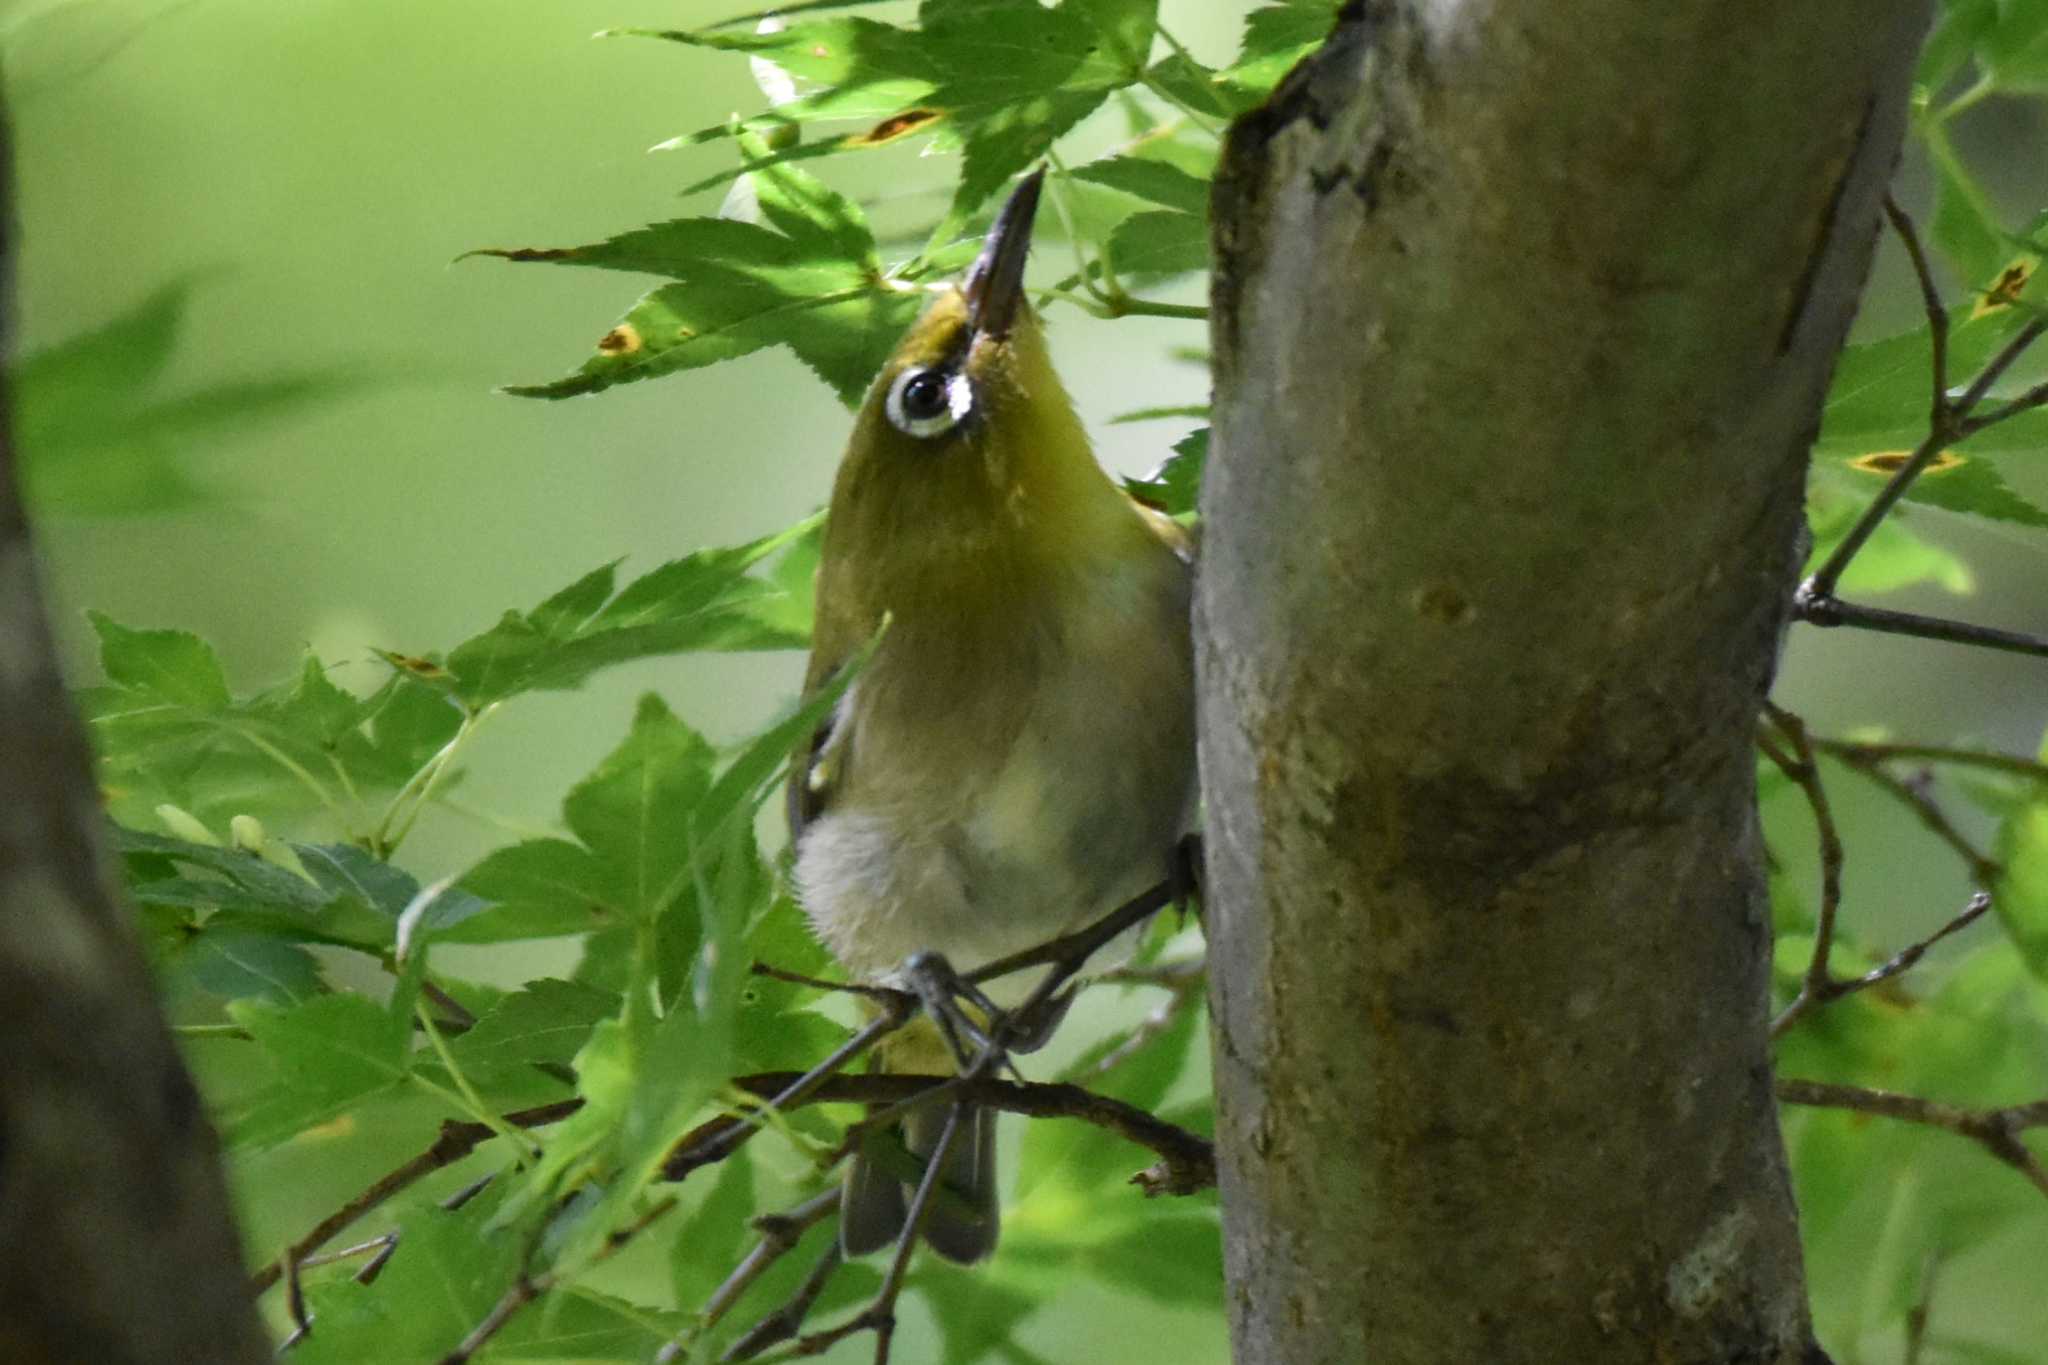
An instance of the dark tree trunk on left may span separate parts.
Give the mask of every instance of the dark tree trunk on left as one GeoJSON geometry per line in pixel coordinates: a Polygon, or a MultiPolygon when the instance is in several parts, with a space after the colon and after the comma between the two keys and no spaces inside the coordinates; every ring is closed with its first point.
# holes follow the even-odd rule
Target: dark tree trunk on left
{"type": "MultiPolygon", "coordinates": [[[[13,1365],[227,1365],[268,1360],[270,1350],[251,1303],[212,1130],[158,1010],[146,964],[105,878],[88,752],[59,675],[16,481],[5,388],[0,386],[0,1360],[13,1365]]],[[[8,130],[0,110],[0,309],[11,304],[13,224],[8,130]]]]}

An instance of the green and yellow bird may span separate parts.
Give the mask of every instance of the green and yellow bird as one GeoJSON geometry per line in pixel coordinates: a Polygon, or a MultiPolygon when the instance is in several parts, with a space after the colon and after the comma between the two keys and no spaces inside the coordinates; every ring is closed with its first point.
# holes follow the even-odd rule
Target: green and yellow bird
{"type": "MultiPolygon", "coordinates": [[[[1192,822],[1195,788],[1188,534],[1171,518],[1133,502],[1099,465],[1023,292],[1024,267],[1044,171],[1019,183],[962,283],[939,294],[893,352],[865,399],[837,475],[824,534],[807,693],[821,688],[889,622],[876,650],[794,770],[789,805],[800,899],[815,931],[853,979],[890,985],[911,955],[936,951],[964,971],[1086,925],[1167,877],[1176,843],[1192,822]]],[[[940,1255],[970,1263],[992,1252],[999,1230],[993,1114],[974,1110],[955,1140],[922,1232],[940,1255]]],[[[858,1256],[895,1242],[905,1222],[910,1164],[859,1157],[847,1175],[840,1232],[845,1253],[858,1256]]],[[[895,1034],[880,1064],[899,1072],[945,1072],[954,1066],[933,1027],[895,1034]]],[[[902,1142],[920,1160],[937,1146],[948,1108],[942,1105],[910,1117],[902,1142]]],[[[1030,974],[990,985],[997,1006],[1015,1006],[1031,985],[1030,974]]]]}

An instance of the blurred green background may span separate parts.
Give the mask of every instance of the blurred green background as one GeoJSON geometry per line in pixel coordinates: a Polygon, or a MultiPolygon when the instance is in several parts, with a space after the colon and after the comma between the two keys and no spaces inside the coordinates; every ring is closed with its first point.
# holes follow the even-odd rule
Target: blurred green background
{"type": "MultiPolygon", "coordinates": [[[[191,281],[189,310],[158,386],[168,396],[297,373],[322,379],[322,393],[267,418],[199,429],[160,450],[203,491],[182,507],[126,516],[46,514],[39,531],[57,623],[82,679],[91,675],[86,606],[133,625],[185,627],[217,645],[239,690],[276,680],[308,644],[361,691],[383,675],[371,649],[442,649],[615,556],[639,571],[692,549],[775,531],[823,502],[848,419],[829,391],[784,351],[561,404],[501,397],[494,385],[552,378],[573,366],[638,292],[620,276],[455,259],[473,247],[576,244],[660,218],[716,211],[717,190],[684,201],[678,187],[730,165],[729,145],[648,154],[652,144],[763,104],[743,60],[634,39],[590,40],[602,26],[700,26],[745,7],[683,0],[567,0],[509,5],[472,0],[17,0],[0,6],[22,229],[17,344],[31,353],[108,322],[174,281],[191,281]]],[[[654,688],[714,740],[746,734],[794,694],[802,662],[794,655],[705,657],[620,667],[578,695],[535,695],[496,718],[472,750],[459,813],[432,814],[405,859],[423,879],[457,870],[505,829],[552,825],[561,793],[621,736],[636,693],[654,688]]],[[[2039,742],[2048,674],[2039,662],[1869,636],[1797,632],[1778,695],[1829,732],[1874,723],[1923,740],[1974,738],[2030,753],[2039,742]]],[[[1110,465],[1131,474],[1155,464],[1190,423],[1100,426],[1117,411],[1206,399],[1204,372],[1174,351],[1204,344],[1200,324],[1131,318],[1108,324],[1056,306],[1049,315],[1054,350],[1110,465]]],[[[1077,1279],[1020,1337],[1046,1359],[1093,1359],[1105,1335],[1147,1341],[1146,1358],[1223,1361],[1221,1319],[1138,1304],[1077,1279]]],[[[1881,943],[1917,937],[1963,902],[1965,882],[1921,832],[1886,823],[1896,837],[1853,841],[1846,903],[1881,943]]],[[[2040,545],[1919,510],[1915,527],[1969,562],[1979,591],[1961,604],[1931,588],[1898,595],[1894,604],[2048,633],[2040,545]]],[[[2048,1341],[2043,1306],[2014,1299],[2048,1251],[2048,1227],[2040,1222],[1974,1255],[1943,1304],[1999,1341],[2048,1341]]],[[[1957,133],[2015,221],[2026,220],[2048,190],[2038,105],[1993,99],[1963,118],[1957,133]]],[[[812,164],[827,181],[866,200],[883,228],[911,231],[938,211],[956,168],[911,146],[812,164]]],[[[272,1153],[243,1172],[251,1244],[260,1256],[366,1174],[272,1153]]],[[[1226,60],[1248,4],[1166,0],[1162,20],[1201,57],[1226,60]]],[[[1878,335],[1919,321],[1904,265],[1888,242],[1861,334],[1878,335]]],[[[1884,798],[1842,783],[1846,825],[1874,829],[1884,798]]],[[[549,965],[520,957],[464,967],[514,982],[549,965]]],[[[1924,202],[1924,171],[1909,157],[1901,196],[1924,202]]],[[[1805,839],[1782,847],[1791,876],[1808,875],[1805,839]]],[[[1066,248],[1048,240],[1038,268],[1065,272],[1066,248]]],[[[1113,136],[1113,110],[1075,141],[1113,136]]],[[[2020,491],[2048,497],[2048,464],[2020,491]]]]}

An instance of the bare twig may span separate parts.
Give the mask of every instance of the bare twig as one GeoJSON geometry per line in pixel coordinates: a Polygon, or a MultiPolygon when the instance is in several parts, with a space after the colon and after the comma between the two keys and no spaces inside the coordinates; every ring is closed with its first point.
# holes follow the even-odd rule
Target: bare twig
{"type": "Polygon", "coordinates": [[[644,1230],[679,1205],[679,1196],[668,1195],[658,1200],[633,1221],[609,1232],[596,1251],[575,1267],[554,1269],[537,1275],[522,1272],[491,1309],[452,1351],[441,1357],[439,1365],[465,1365],[524,1307],[556,1287],[615,1255],[644,1230]]]}
{"type": "Polygon", "coordinates": [[[1948,417],[1947,347],[1949,319],[1923,243],[1912,220],[1889,193],[1882,204],[1886,216],[1909,256],[1920,291],[1930,335],[1930,376],[1931,380],[1930,427],[1940,426],[1948,417]]]}
{"type": "Polygon", "coordinates": [[[1925,744],[1868,742],[1813,736],[1812,741],[1816,750],[1852,763],[1867,762],[1907,761],[1984,768],[2048,784],[2048,764],[2001,752],[1925,744]]]}
{"type": "MultiPolygon", "coordinates": [[[[1206,1140],[1133,1105],[1066,1083],[1020,1083],[987,1078],[886,1073],[829,1077],[804,1096],[799,1104],[842,1102],[920,1106],[941,1097],[1033,1117],[1079,1119],[1156,1152],[1165,1162],[1165,1177],[1156,1185],[1146,1184],[1147,1194],[1187,1194],[1214,1184],[1214,1147],[1206,1140]]],[[[718,1118],[683,1137],[663,1168],[671,1179],[707,1163],[698,1156],[701,1146],[721,1142],[735,1129],[750,1134],[759,1128],[746,1119],[718,1118]]],[[[788,1086],[798,1073],[778,1072],[736,1078],[734,1086],[767,1097],[788,1086]]],[[[858,1123],[827,1160],[828,1165],[854,1150],[866,1128],[858,1123]]]]}
{"type": "MultiPolygon", "coordinates": [[[[298,1262],[373,1209],[426,1176],[468,1157],[478,1146],[496,1134],[483,1123],[445,1121],[437,1138],[425,1151],[378,1179],[294,1242],[278,1260],[265,1266],[250,1277],[250,1293],[259,1295],[276,1283],[288,1266],[298,1262]]],[[[541,1127],[558,1122],[582,1108],[582,1100],[567,1100],[505,1115],[505,1122],[519,1128],[541,1127]]]]}
{"type": "Polygon", "coordinates": [[[2021,1105],[1992,1109],[1971,1109],[1893,1092],[1806,1080],[1780,1079],[1775,1087],[1778,1099],[1784,1103],[1813,1107],[1840,1108],[1943,1129],[1978,1143],[2003,1163],[2021,1173],[2044,1194],[2048,1194],[2048,1170],[2022,1140],[2021,1134],[2028,1129],[2048,1126],[2048,1098],[2021,1105]]]}
{"type": "Polygon", "coordinates": [[[1813,951],[1799,993],[1771,1025],[1771,1037],[1779,1037],[1809,1011],[1826,1001],[1833,986],[1830,961],[1840,901],[1844,851],[1814,752],[1803,721],[1788,711],[1766,702],[1766,712],[1794,750],[1788,757],[1766,740],[1760,747],[1804,794],[1813,813],[1819,845],[1821,872],[1821,897],[1816,920],[1813,951]]]}
{"type": "Polygon", "coordinates": [[[1941,618],[1844,602],[1830,595],[1824,597],[1813,594],[1811,579],[1795,593],[1794,610],[1799,620],[1821,627],[1849,626],[1883,633],[1944,641],[2036,657],[2048,657],[2048,639],[2002,628],[1981,626],[1941,618]]]}
{"type": "Polygon", "coordinates": [[[1081,1070],[1070,1072],[1064,1079],[1075,1080],[1105,1074],[1131,1059],[1168,1030],[1184,1012],[1203,996],[1206,984],[1206,959],[1197,957],[1140,968],[1123,968],[1104,974],[1101,980],[1154,986],[1167,991],[1167,999],[1148,1014],[1119,1044],[1081,1070]]]}
{"type": "Polygon", "coordinates": [[[1935,944],[1967,927],[1989,911],[1993,902],[1988,892],[1980,891],[1973,894],[1962,910],[1933,933],[1901,950],[1883,964],[1862,976],[1831,982],[1828,999],[1832,999],[1880,984],[1914,967],[1935,944]]]}
{"type": "MultiPolygon", "coordinates": [[[[757,1217],[752,1222],[762,1239],[711,1294],[693,1327],[664,1346],[655,1357],[654,1365],[672,1365],[703,1333],[713,1327],[767,1270],[797,1247],[807,1231],[837,1208],[841,1193],[833,1187],[787,1211],[757,1217]]],[[[736,1340],[720,1359],[728,1361],[744,1360],[798,1333],[810,1309],[842,1261],[836,1238],[795,1295],[736,1340]]]]}

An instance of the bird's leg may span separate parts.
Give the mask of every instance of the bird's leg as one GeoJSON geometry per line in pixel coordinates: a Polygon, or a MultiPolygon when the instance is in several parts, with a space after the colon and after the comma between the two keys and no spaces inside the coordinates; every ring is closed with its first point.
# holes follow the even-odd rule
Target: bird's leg
{"type": "Polygon", "coordinates": [[[959,974],[942,954],[927,950],[915,953],[903,963],[900,976],[938,1028],[959,1067],[967,1066],[971,1050],[980,1051],[996,1047],[991,1035],[1000,1032],[1004,1014],[980,988],[959,974]],[[962,1002],[982,1014],[979,1023],[962,1006],[962,1002]]]}

